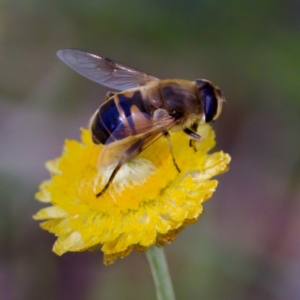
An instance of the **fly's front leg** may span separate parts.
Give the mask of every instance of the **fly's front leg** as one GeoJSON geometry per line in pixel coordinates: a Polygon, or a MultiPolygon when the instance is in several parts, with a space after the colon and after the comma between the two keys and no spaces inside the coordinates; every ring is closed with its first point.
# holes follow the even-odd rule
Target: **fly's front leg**
{"type": "Polygon", "coordinates": [[[197,150],[195,146],[195,140],[191,139],[189,141],[189,147],[192,147],[195,152],[197,152],[197,150]]]}
{"type": "Polygon", "coordinates": [[[172,157],[173,163],[178,172],[180,173],[181,171],[178,165],[177,165],[173,151],[173,148],[169,133],[167,132],[164,133],[164,134],[166,137],[168,141],[169,147],[172,157]]]}
{"type": "MultiPolygon", "coordinates": [[[[203,137],[199,135],[195,132],[192,130],[188,128],[186,128],[185,127],[184,132],[187,134],[192,137],[189,141],[189,146],[193,148],[196,153],[197,150],[195,146],[195,142],[196,140],[200,141],[203,140],[203,137]]],[[[197,130],[198,124],[197,125],[196,123],[192,125],[192,129],[197,130]]]]}

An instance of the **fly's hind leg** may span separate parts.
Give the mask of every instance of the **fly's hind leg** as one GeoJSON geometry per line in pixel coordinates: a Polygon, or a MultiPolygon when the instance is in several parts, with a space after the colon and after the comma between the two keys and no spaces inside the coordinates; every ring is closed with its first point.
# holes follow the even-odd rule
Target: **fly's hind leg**
{"type": "Polygon", "coordinates": [[[118,164],[115,168],[110,176],[108,181],[102,190],[102,191],[96,194],[96,197],[99,197],[103,195],[104,193],[109,187],[111,183],[117,174],[122,165],[120,165],[118,164]]]}
{"type": "Polygon", "coordinates": [[[111,174],[108,181],[102,190],[102,191],[96,194],[96,197],[99,197],[104,194],[104,193],[110,186],[115,177],[122,166],[133,158],[140,153],[143,149],[143,140],[138,140],[132,144],[123,154],[123,157],[120,159],[115,168],[111,174]]]}
{"type": "Polygon", "coordinates": [[[173,163],[178,172],[180,173],[181,171],[178,165],[177,165],[173,151],[173,148],[169,133],[167,132],[164,133],[164,134],[166,137],[168,141],[169,147],[172,157],[173,163]]]}

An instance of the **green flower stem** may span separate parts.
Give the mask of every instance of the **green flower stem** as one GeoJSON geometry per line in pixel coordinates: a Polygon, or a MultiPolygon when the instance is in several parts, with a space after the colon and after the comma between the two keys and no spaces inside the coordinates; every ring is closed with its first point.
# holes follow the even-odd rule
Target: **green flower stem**
{"type": "Polygon", "coordinates": [[[159,248],[155,246],[153,246],[147,250],[146,254],[155,283],[157,298],[159,300],[175,300],[175,296],[171,280],[168,269],[166,258],[164,253],[163,248],[159,248]]]}

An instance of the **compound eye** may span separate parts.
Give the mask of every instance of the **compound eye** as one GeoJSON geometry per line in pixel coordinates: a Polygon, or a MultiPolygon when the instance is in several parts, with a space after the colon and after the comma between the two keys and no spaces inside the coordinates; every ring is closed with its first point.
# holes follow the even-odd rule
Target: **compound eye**
{"type": "Polygon", "coordinates": [[[220,114],[222,110],[222,104],[224,100],[224,98],[219,88],[213,86],[211,82],[207,80],[203,79],[199,79],[195,81],[199,96],[202,101],[203,105],[203,112],[205,116],[205,122],[208,123],[217,119],[220,114]]]}
{"type": "Polygon", "coordinates": [[[218,109],[218,101],[214,94],[214,93],[212,94],[207,94],[205,95],[203,100],[204,104],[205,122],[208,122],[206,123],[213,121],[217,113],[218,109]]]}
{"type": "Polygon", "coordinates": [[[200,88],[201,97],[203,102],[203,106],[205,117],[205,122],[208,123],[214,120],[217,114],[218,110],[218,100],[214,91],[213,87],[209,84],[205,84],[202,88],[200,88]]]}

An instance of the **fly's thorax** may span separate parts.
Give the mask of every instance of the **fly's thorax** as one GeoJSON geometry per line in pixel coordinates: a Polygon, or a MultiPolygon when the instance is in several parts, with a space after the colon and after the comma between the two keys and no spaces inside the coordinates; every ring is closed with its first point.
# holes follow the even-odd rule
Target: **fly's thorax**
{"type": "Polygon", "coordinates": [[[192,114],[199,115],[202,113],[202,106],[193,83],[185,80],[174,79],[172,80],[164,80],[160,81],[159,87],[159,91],[166,110],[171,114],[175,112],[182,116],[183,120],[192,114]]]}
{"type": "Polygon", "coordinates": [[[164,106],[163,102],[159,88],[159,85],[160,81],[155,81],[148,83],[145,87],[141,88],[141,90],[142,96],[145,102],[148,103],[149,110],[152,110],[152,114],[156,109],[162,108],[164,106]]]}

